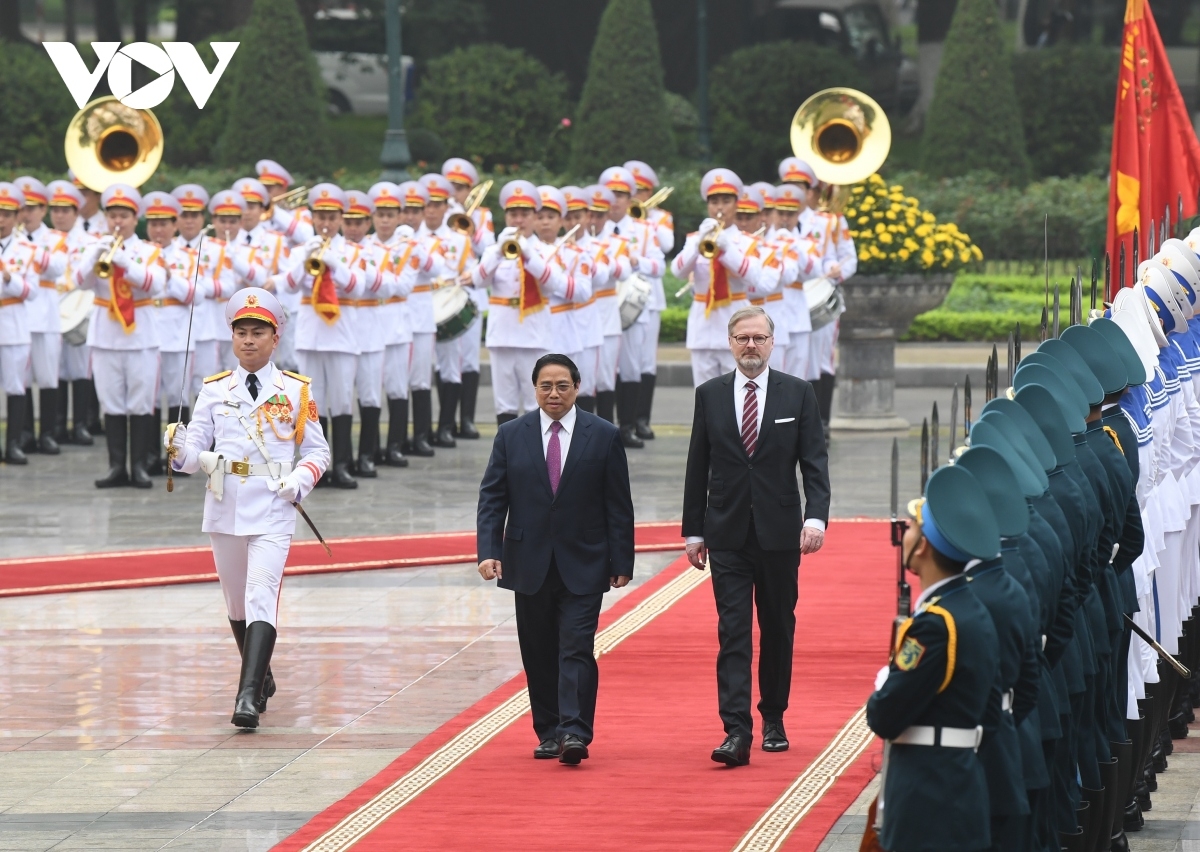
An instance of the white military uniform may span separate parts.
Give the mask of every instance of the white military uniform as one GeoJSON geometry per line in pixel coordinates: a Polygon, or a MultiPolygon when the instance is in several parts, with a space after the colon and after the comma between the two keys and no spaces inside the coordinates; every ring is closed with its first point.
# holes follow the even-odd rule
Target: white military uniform
{"type": "Polygon", "coordinates": [[[410,361],[409,378],[410,391],[426,391],[431,389],[434,358],[436,349],[436,323],[433,306],[433,290],[453,273],[447,266],[443,240],[439,233],[432,232],[422,223],[414,236],[424,244],[425,263],[420,267],[417,280],[407,302],[413,336],[412,352],[410,361]]]}
{"type": "MultiPolygon", "coordinates": [[[[192,310],[197,317],[204,311],[203,304],[211,295],[211,280],[197,275],[198,254],[194,249],[183,245],[177,240],[162,250],[167,273],[163,297],[157,304],[155,312],[160,344],[160,389],[154,398],[159,401],[165,392],[167,399],[167,409],[173,409],[179,402],[178,389],[186,385],[189,389],[193,386],[195,342],[194,337],[196,330],[192,310]],[[192,321],[192,340],[189,344],[189,321],[192,321]]],[[[184,408],[190,404],[190,395],[184,394],[184,408]]]]}
{"type": "MultiPolygon", "coordinates": [[[[67,263],[57,283],[60,299],[68,292],[77,289],[74,272],[78,265],[83,251],[95,241],[95,237],[83,229],[83,218],[77,218],[75,225],[67,235],[67,263]]],[[[72,344],[64,340],[61,351],[60,362],[60,380],[73,382],[89,379],[91,375],[90,357],[86,343],[72,344]]],[[[80,412],[80,424],[84,421],[80,412]]]]}
{"type": "Polygon", "coordinates": [[[565,242],[557,247],[540,244],[547,261],[558,266],[566,279],[566,288],[563,296],[551,295],[549,301],[551,316],[552,337],[556,351],[566,354],[576,364],[583,360],[584,345],[587,328],[577,315],[589,308],[592,296],[591,260],[588,253],[571,242],[565,242]]]}
{"type": "MultiPolygon", "coordinates": [[[[599,363],[605,343],[605,330],[616,294],[616,286],[609,286],[612,272],[607,253],[607,243],[603,240],[583,232],[576,240],[576,244],[591,267],[591,278],[592,292],[587,302],[578,306],[572,314],[579,335],[582,348],[581,358],[578,363],[581,376],[579,395],[586,397],[595,397],[599,389],[598,382],[599,363]]],[[[612,390],[611,384],[604,390],[612,390]]]]}
{"type": "Polygon", "coordinates": [[[62,340],[59,312],[58,282],[68,266],[68,235],[40,224],[36,230],[28,234],[26,238],[43,249],[40,268],[36,269],[39,285],[27,302],[27,307],[31,339],[30,367],[25,378],[25,385],[35,384],[42,389],[57,389],[60,371],[62,340]]]}
{"type": "Polygon", "coordinates": [[[414,238],[410,227],[401,226],[387,244],[383,243],[374,235],[368,238],[371,244],[385,250],[389,269],[393,275],[391,291],[380,310],[379,323],[383,333],[384,351],[383,382],[385,395],[390,399],[407,400],[409,392],[408,376],[413,336],[407,300],[426,261],[426,254],[423,242],[414,238]]]}
{"type": "Polygon", "coordinates": [[[0,382],[7,397],[23,396],[25,391],[25,377],[30,356],[31,335],[27,302],[38,289],[39,271],[45,251],[16,233],[10,233],[8,237],[0,239],[0,282],[8,274],[8,280],[0,285],[0,382]]]}
{"type": "Polygon", "coordinates": [[[387,300],[394,295],[396,276],[392,268],[389,250],[367,236],[361,244],[347,243],[348,247],[357,250],[363,289],[353,301],[358,340],[360,348],[356,368],[356,391],[360,407],[381,408],[384,358],[387,337],[384,309],[387,300]]]}
{"type": "MultiPolygon", "coordinates": [[[[662,279],[666,270],[664,254],[658,243],[656,226],[626,216],[618,222],[606,223],[606,235],[619,237],[623,248],[617,252],[629,260],[630,274],[638,273],[650,283],[652,290],[645,308],[634,323],[622,332],[622,339],[619,347],[618,372],[623,382],[638,383],[641,375],[655,372],[656,355],[647,359],[648,352],[657,352],[657,327],[647,312],[655,302],[655,294],[663,291],[662,279]],[[647,341],[652,333],[654,338],[653,347],[647,341]]],[[[619,300],[616,306],[618,325],[620,324],[619,300]]],[[[621,275],[621,280],[629,276],[621,275]]],[[[665,308],[665,296],[662,303],[665,308]]]]}
{"type": "MultiPolygon", "coordinates": [[[[449,341],[437,341],[435,348],[437,371],[442,382],[460,384],[464,372],[479,371],[479,342],[481,338],[482,318],[477,314],[465,333],[449,341]]],[[[471,241],[465,236],[456,232],[443,223],[433,234],[439,239],[439,249],[443,254],[443,270],[446,281],[456,281],[460,275],[473,269],[477,262],[471,241]]],[[[480,297],[475,287],[466,288],[468,296],[478,305],[480,297]]],[[[485,298],[487,291],[482,291],[485,298]]]]}

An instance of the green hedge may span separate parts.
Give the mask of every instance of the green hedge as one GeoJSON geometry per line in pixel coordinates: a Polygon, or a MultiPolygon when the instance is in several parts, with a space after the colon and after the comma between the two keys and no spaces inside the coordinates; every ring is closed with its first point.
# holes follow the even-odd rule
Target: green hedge
{"type": "Polygon", "coordinates": [[[661,313],[661,321],[659,341],[663,343],[672,342],[685,342],[686,336],[688,309],[682,307],[670,306],[661,313]]]}
{"type": "Polygon", "coordinates": [[[1036,276],[974,274],[959,274],[943,304],[937,308],[918,316],[902,339],[906,341],[944,341],[1005,340],[1017,323],[1021,323],[1024,339],[1031,339],[1039,326],[1045,293],[1045,278],[1036,276]]]}
{"type": "MultiPolygon", "coordinates": [[[[51,169],[58,178],[66,168],[63,150],[63,134],[76,108],[56,69],[44,49],[5,41],[0,49],[0,160],[13,166],[16,174],[33,169],[51,169]]],[[[95,63],[90,57],[84,61],[95,63]]]]}

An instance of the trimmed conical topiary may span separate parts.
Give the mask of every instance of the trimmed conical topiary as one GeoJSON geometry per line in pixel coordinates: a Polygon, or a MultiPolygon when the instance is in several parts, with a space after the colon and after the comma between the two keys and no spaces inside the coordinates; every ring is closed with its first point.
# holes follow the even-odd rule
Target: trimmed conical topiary
{"type": "Polygon", "coordinates": [[[656,28],[650,0],[610,0],[601,20],[590,58],[588,73],[582,92],[573,134],[571,172],[578,174],[597,174],[603,169],[635,158],[659,165],[674,155],[674,143],[664,97],[663,73],[656,28]]]}
{"type": "Polygon", "coordinates": [[[325,91],[295,0],[256,0],[243,33],[241,44],[218,88],[229,91],[229,120],[217,146],[220,164],[241,167],[268,157],[285,165],[290,170],[319,174],[328,167],[331,150],[327,129],[325,91]]]}
{"type": "Polygon", "coordinates": [[[1030,168],[1016,96],[1010,58],[1003,39],[997,7],[993,0],[959,0],[946,41],[933,101],[926,117],[921,149],[922,169],[930,175],[955,176],[983,168],[1019,184],[1029,179],[1030,168]]]}

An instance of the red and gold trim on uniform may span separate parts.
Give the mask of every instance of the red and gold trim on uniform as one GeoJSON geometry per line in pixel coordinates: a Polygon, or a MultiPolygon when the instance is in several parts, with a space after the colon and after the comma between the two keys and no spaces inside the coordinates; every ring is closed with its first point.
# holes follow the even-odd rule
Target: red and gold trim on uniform
{"type": "Polygon", "coordinates": [[[344,204],[339,198],[332,196],[328,189],[321,191],[320,195],[315,198],[310,196],[309,203],[311,210],[316,211],[322,210],[344,212],[344,204]]]}
{"type": "Polygon", "coordinates": [[[546,303],[539,286],[550,276],[551,268],[548,262],[541,282],[525,269],[523,258],[518,257],[516,261],[519,281],[521,282],[518,306],[519,319],[521,323],[526,316],[537,312],[544,308],[546,303]]]}
{"type": "Polygon", "coordinates": [[[258,176],[259,182],[267,186],[280,186],[286,189],[290,185],[290,181],[285,177],[281,175],[275,174],[265,168],[258,176]]]}
{"type": "Polygon", "coordinates": [[[538,205],[540,199],[534,196],[526,195],[521,186],[516,186],[506,201],[503,209],[512,209],[516,208],[527,209],[537,209],[538,205]]]}
{"type": "Polygon", "coordinates": [[[326,324],[332,325],[340,318],[341,312],[335,283],[330,272],[327,268],[314,282],[311,301],[314,309],[326,324]]]}

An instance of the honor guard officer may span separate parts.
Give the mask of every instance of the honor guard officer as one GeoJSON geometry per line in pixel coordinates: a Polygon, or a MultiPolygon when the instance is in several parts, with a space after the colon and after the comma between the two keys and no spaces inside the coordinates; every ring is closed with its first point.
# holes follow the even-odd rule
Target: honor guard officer
{"type": "Polygon", "coordinates": [[[414,238],[422,243],[425,259],[407,303],[413,338],[408,380],[412,407],[413,434],[411,442],[407,442],[404,450],[407,454],[420,457],[434,456],[432,420],[432,378],[436,339],[436,322],[434,314],[432,292],[447,275],[441,239],[426,226],[425,211],[431,200],[429,190],[418,181],[408,181],[399,186],[404,202],[404,215],[415,232],[414,238]]]}
{"type": "Polygon", "coordinates": [[[274,199],[288,191],[293,182],[291,175],[286,169],[275,161],[266,159],[256,162],[256,173],[261,184],[266,188],[270,200],[272,229],[279,233],[288,240],[290,246],[298,246],[307,242],[314,234],[312,217],[308,209],[303,207],[293,211],[286,210],[273,203],[274,199]]]}
{"type": "Polygon", "coordinates": [[[76,275],[77,286],[94,292],[95,304],[90,323],[88,337],[97,392],[105,418],[104,430],[108,446],[109,468],[107,475],[95,482],[97,489],[129,485],[143,489],[153,485],[146,469],[147,460],[153,454],[158,432],[153,419],[155,385],[159,368],[159,342],[153,315],[153,300],[161,297],[167,274],[160,247],[140,240],[135,232],[142,202],[141,194],[131,186],[116,183],[103,191],[101,200],[111,232],[83,251],[76,275]]]}
{"type": "MultiPolygon", "coordinates": [[[[606,232],[614,241],[614,259],[621,264],[618,279],[623,281],[631,275],[640,275],[650,286],[646,304],[650,304],[654,297],[655,279],[661,279],[666,269],[665,259],[658,243],[655,226],[644,220],[635,220],[627,215],[636,183],[632,173],[624,167],[611,167],[602,173],[598,182],[612,191],[614,199],[609,214],[610,221],[606,232]]],[[[646,361],[646,337],[653,330],[643,309],[637,320],[623,331],[618,356],[617,408],[623,442],[627,448],[641,448],[645,443],[636,433],[640,396],[641,375],[649,373],[652,365],[646,361]]]]}
{"type": "MultiPolygon", "coordinates": [[[[584,361],[588,364],[583,371],[594,370],[597,415],[610,422],[615,422],[616,390],[618,359],[622,334],[617,286],[620,265],[615,258],[615,249],[606,235],[614,194],[607,187],[597,184],[583,189],[588,202],[585,218],[586,225],[579,245],[591,254],[593,265],[593,303],[589,326],[591,330],[585,341],[584,361]],[[594,346],[596,350],[594,362],[589,350],[594,346]]],[[[628,269],[628,258],[624,265],[628,269]]]]}
{"type": "MultiPolygon", "coordinates": [[[[83,446],[92,446],[93,439],[87,428],[90,418],[89,413],[93,391],[90,386],[90,367],[86,343],[74,344],[64,338],[61,350],[58,387],[56,440],[60,443],[70,443],[83,446]],[[72,430],[67,430],[68,395],[74,408],[72,430]]],[[[84,204],[82,192],[69,181],[57,180],[48,184],[50,220],[55,230],[65,235],[68,262],[56,284],[58,298],[64,298],[67,292],[75,289],[74,270],[81,252],[94,238],[84,230],[79,212],[84,204]]]]}
{"type": "Polygon", "coordinates": [[[985,850],[991,846],[987,779],[978,752],[990,694],[998,674],[998,640],[990,615],[971,590],[963,570],[1000,552],[999,530],[982,487],[969,471],[953,466],[939,468],[928,480],[924,497],[909,504],[913,522],[902,540],[903,567],[919,577],[922,589],[913,615],[897,628],[891,665],[881,670],[866,708],[868,726],[886,742],[884,771],[875,813],[879,844],[894,852],[985,850]]]}
{"type": "Polygon", "coordinates": [[[563,219],[563,227],[569,230],[578,227],[571,244],[581,252],[581,262],[586,260],[590,273],[592,291],[588,301],[575,306],[572,316],[582,349],[576,361],[582,378],[576,403],[582,410],[595,413],[596,399],[597,362],[604,338],[595,291],[598,279],[601,285],[607,286],[609,274],[607,264],[601,270],[596,263],[596,244],[588,231],[588,194],[582,187],[567,186],[560,189],[566,201],[566,212],[563,219]]]}
{"type": "Polygon", "coordinates": [[[228,616],[241,656],[241,671],[232,724],[255,729],[275,688],[270,662],[278,630],[278,607],[283,571],[296,524],[296,505],[309,494],[328,466],[331,459],[308,378],[280,370],[270,361],[282,322],[282,307],[274,295],[258,287],[240,290],[226,304],[226,321],[233,331],[239,362],[237,369],[206,377],[190,425],[168,428],[164,440],[174,470],[188,473],[205,472],[209,477],[201,529],[209,535],[228,616]]]}
{"type": "Polygon", "coordinates": [[[545,261],[539,248],[540,242],[533,232],[536,215],[541,205],[540,196],[533,184],[523,179],[506,183],[500,193],[500,203],[505,212],[506,228],[497,236],[497,244],[487,249],[471,274],[475,286],[490,286],[489,313],[486,342],[490,354],[495,411],[499,425],[516,419],[520,410],[533,411],[536,403],[533,386],[528,379],[538,358],[553,350],[551,318],[547,305],[550,296],[566,297],[566,277],[557,265],[545,261]]]}
{"type": "Polygon", "coordinates": [[[352,423],[357,361],[360,348],[353,304],[366,289],[359,248],[348,244],[340,233],[347,204],[346,193],[334,184],[322,183],[312,187],[308,199],[316,235],[292,254],[292,265],[284,280],[288,289],[302,294],[302,304],[296,318],[297,356],[304,374],[311,376],[313,394],[322,399],[331,420],[333,465],[329,484],[342,488],[357,488],[357,482],[350,473],[353,462],[352,423]]]}
{"type": "Polygon", "coordinates": [[[381,308],[380,324],[384,332],[383,388],[388,401],[389,421],[387,446],[382,459],[391,466],[406,467],[408,463],[401,450],[407,435],[408,413],[408,374],[412,340],[412,330],[407,305],[407,300],[425,258],[423,247],[410,226],[401,224],[403,197],[398,187],[390,182],[378,182],[369,189],[368,195],[374,206],[373,222],[375,231],[371,238],[372,243],[388,252],[388,264],[394,276],[393,289],[381,308]]]}
{"type": "Polygon", "coordinates": [[[567,280],[565,297],[550,295],[551,331],[554,346],[574,362],[583,356],[583,335],[586,329],[582,329],[576,319],[579,310],[589,303],[592,295],[591,268],[590,258],[574,241],[558,238],[563,226],[562,211],[566,210],[567,200],[564,194],[554,187],[545,185],[538,188],[542,205],[536,216],[535,233],[543,246],[543,255],[549,263],[554,263],[561,269],[567,280]]]}
{"type": "Polygon", "coordinates": [[[727,342],[727,321],[746,299],[747,288],[757,282],[762,262],[751,250],[753,240],[736,227],[735,218],[742,182],[732,171],[718,167],[705,174],[701,182],[701,196],[706,201],[708,215],[696,233],[689,234],[683,248],[672,261],[672,271],[676,278],[692,280],[693,300],[689,313],[686,344],[691,354],[694,383],[697,387],[712,378],[734,370],[734,361],[727,342]]]}
{"type": "MultiPolygon", "coordinates": [[[[644,371],[640,378],[638,413],[635,434],[642,440],[653,439],[654,435],[650,424],[657,369],[657,354],[661,323],[661,313],[666,307],[666,297],[662,276],[650,279],[653,289],[651,297],[638,321],[648,326],[642,340],[643,350],[641,361],[644,371]]],[[[673,251],[675,241],[673,215],[659,205],[646,212],[645,221],[653,227],[658,246],[664,257],[673,251]]],[[[644,162],[634,160],[624,163],[624,168],[631,172],[635,180],[634,198],[644,202],[659,188],[660,182],[654,170],[644,162]]]]}
{"type": "Polygon", "coordinates": [[[38,272],[45,252],[16,231],[17,218],[24,203],[23,192],[12,183],[0,182],[0,378],[7,400],[8,421],[5,460],[10,464],[27,464],[27,459],[20,445],[20,434],[25,424],[25,375],[30,355],[30,336],[27,302],[38,289],[38,272]]]}
{"type": "Polygon", "coordinates": [[[22,432],[22,449],[26,452],[36,451],[54,456],[61,451],[54,436],[55,428],[62,340],[59,312],[58,283],[66,268],[68,260],[67,235],[48,228],[44,221],[48,209],[49,193],[48,188],[34,177],[17,177],[14,182],[24,194],[25,204],[22,211],[25,238],[39,247],[38,288],[26,302],[31,338],[30,364],[25,375],[26,424],[22,432]],[[40,434],[34,441],[32,384],[39,388],[40,434]]]}
{"type": "MultiPolygon", "coordinates": [[[[437,341],[435,332],[435,360],[438,377],[439,423],[433,446],[453,449],[458,430],[457,410],[464,393],[464,375],[471,366],[478,372],[478,355],[479,335],[462,334],[450,340],[437,341]],[[474,346],[473,357],[470,349],[474,346]]],[[[426,231],[437,240],[437,249],[443,256],[443,277],[436,284],[440,287],[452,286],[457,282],[470,281],[470,269],[477,263],[470,238],[446,226],[447,204],[453,191],[451,182],[439,174],[426,174],[419,180],[429,193],[429,202],[425,208],[424,223],[426,231]]],[[[481,320],[477,315],[471,323],[480,324],[481,320]]],[[[472,427],[475,439],[479,433],[472,427]]]]}
{"type": "Polygon", "coordinates": [[[357,251],[363,279],[363,292],[353,301],[357,333],[360,349],[357,359],[355,380],[360,416],[359,450],[355,473],[358,477],[377,478],[376,457],[380,444],[380,423],[386,331],[383,325],[383,305],[394,289],[395,276],[391,269],[388,250],[368,237],[374,207],[367,193],[355,190],[346,190],[347,208],[343,220],[342,230],[348,246],[357,251]]]}

